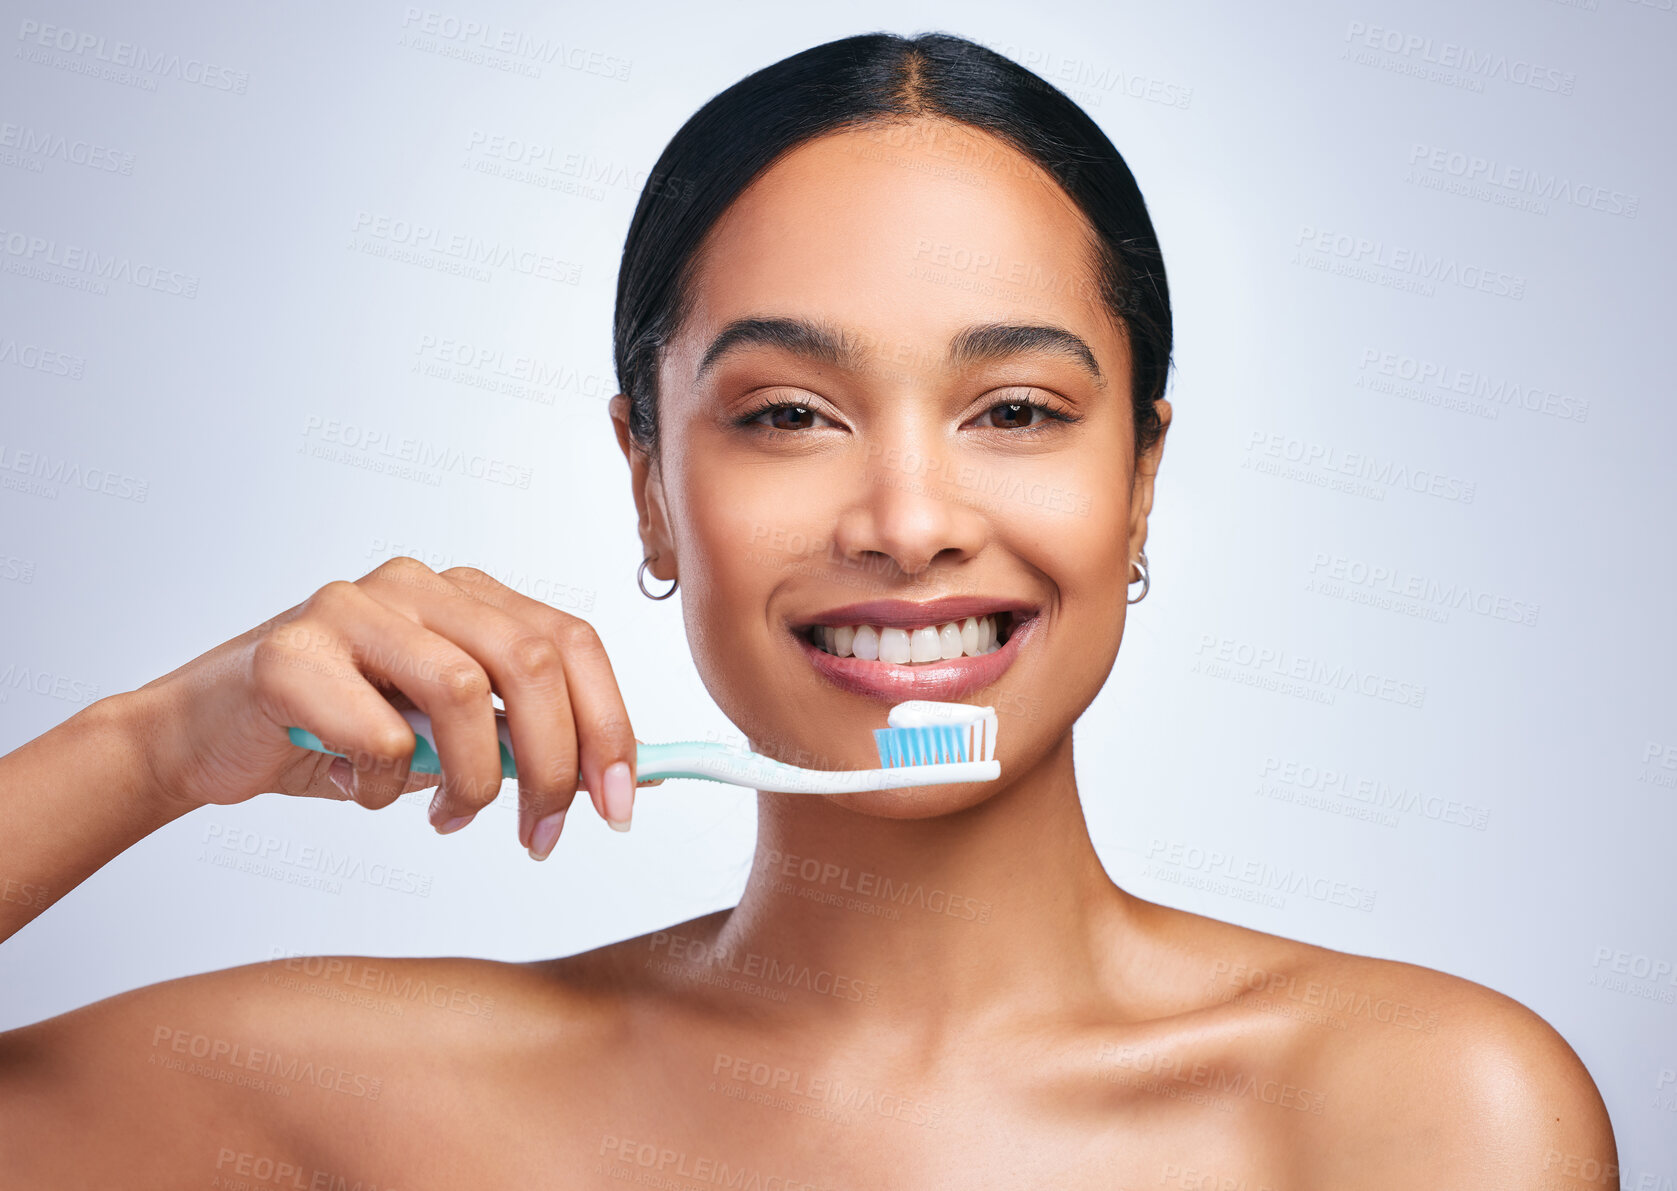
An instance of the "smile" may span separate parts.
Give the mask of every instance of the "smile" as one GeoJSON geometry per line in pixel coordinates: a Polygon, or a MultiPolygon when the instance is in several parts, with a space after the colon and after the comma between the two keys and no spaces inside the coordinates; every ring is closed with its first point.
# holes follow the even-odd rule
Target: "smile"
{"type": "Polygon", "coordinates": [[[812,644],[827,654],[842,658],[854,657],[862,660],[901,665],[912,665],[987,655],[999,649],[1011,631],[1015,613],[1001,612],[912,627],[866,624],[809,626],[807,630],[812,644]]]}
{"type": "Polygon", "coordinates": [[[952,700],[979,691],[1000,679],[1034,638],[1042,621],[1038,608],[1024,602],[963,598],[917,605],[902,601],[887,601],[832,610],[817,622],[790,625],[791,635],[803,656],[824,679],[847,692],[886,701],[915,699],[952,700]]]}

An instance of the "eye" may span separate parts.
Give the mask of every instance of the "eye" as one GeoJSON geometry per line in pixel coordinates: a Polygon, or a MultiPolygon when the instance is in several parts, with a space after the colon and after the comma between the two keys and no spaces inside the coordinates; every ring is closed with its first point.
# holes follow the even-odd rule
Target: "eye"
{"type": "Polygon", "coordinates": [[[999,404],[987,410],[990,426],[1004,429],[1027,428],[1033,424],[1032,414],[1045,408],[1028,402],[1015,401],[999,404]],[[998,412],[1002,415],[999,419],[998,412]]]}
{"type": "Polygon", "coordinates": [[[999,403],[990,407],[979,419],[984,429],[1023,430],[1032,433],[1046,428],[1048,422],[1072,423],[1080,421],[1080,417],[1045,403],[1018,400],[999,403]],[[1044,415],[1042,419],[1032,421],[1035,413],[1044,415]]]}
{"type": "Polygon", "coordinates": [[[806,405],[786,402],[767,402],[743,414],[736,420],[736,424],[742,426],[756,425],[772,431],[795,431],[813,428],[813,420],[819,418],[825,420],[825,416],[806,405]]]}

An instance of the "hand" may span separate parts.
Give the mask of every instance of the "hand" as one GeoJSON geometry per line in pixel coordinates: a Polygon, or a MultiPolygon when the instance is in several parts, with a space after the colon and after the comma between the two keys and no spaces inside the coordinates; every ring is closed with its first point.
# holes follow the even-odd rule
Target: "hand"
{"type": "Polygon", "coordinates": [[[497,795],[502,778],[491,691],[502,698],[518,768],[519,840],[539,860],[550,852],[581,780],[600,815],[626,831],[632,813],[636,740],[609,660],[592,625],[506,587],[474,567],[457,567],[438,573],[410,557],[394,557],[357,581],[334,580],[292,609],[136,691],[154,784],[163,797],[196,805],[239,803],[263,792],[353,800],[370,809],[384,808],[409,791],[440,785],[429,815],[439,832],[459,830],[497,795]],[[431,718],[443,775],[409,774],[415,737],[396,707],[416,706],[431,718]],[[315,734],[338,758],[294,746],[285,731],[294,724],[315,734]]]}

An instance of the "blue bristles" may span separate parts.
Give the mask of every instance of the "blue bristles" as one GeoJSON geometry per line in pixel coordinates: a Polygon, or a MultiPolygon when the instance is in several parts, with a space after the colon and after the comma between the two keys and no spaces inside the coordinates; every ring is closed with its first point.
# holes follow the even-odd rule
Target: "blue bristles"
{"type": "Polygon", "coordinates": [[[967,749],[968,729],[960,725],[933,725],[916,728],[881,728],[873,730],[881,765],[885,768],[968,761],[967,749]]]}

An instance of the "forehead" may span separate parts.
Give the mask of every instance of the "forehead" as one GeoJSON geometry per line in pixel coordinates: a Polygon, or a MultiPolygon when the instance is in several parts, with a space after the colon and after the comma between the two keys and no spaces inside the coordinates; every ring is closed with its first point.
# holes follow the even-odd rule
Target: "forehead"
{"type": "Polygon", "coordinates": [[[692,379],[702,345],[717,328],[738,317],[781,314],[820,317],[899,359],[937,359],[957,329],[984,321],[1053,323],[1087,339],[1112,373],[1121,359],[1119,333],[1098,296],[1088,223],[1050,174],[1010,145],[983,131],[939,119],[903,124],[873,125],[823,136],[793,149],[753,181],[714,225],[701,251],[688,320],[671,351],[682,378],[692,379]]]}

